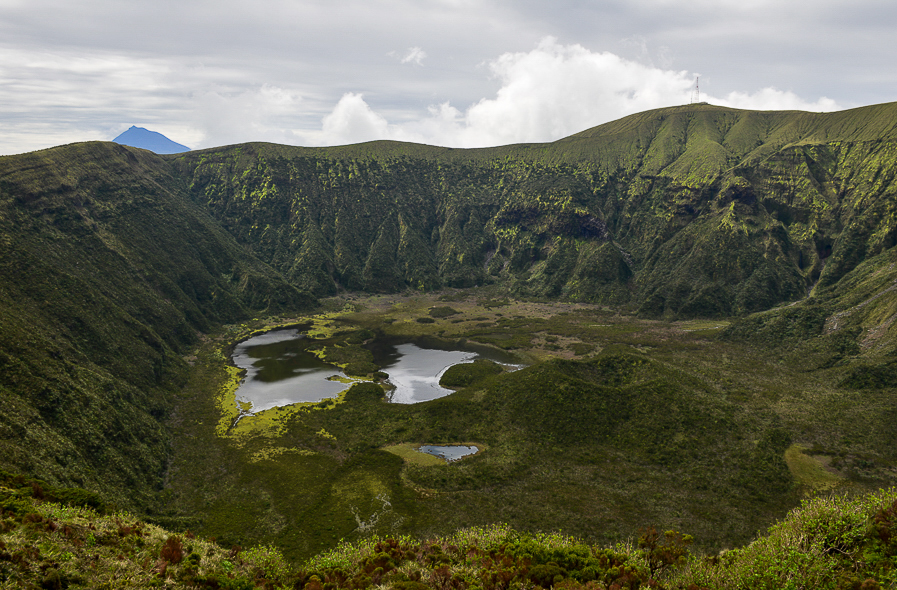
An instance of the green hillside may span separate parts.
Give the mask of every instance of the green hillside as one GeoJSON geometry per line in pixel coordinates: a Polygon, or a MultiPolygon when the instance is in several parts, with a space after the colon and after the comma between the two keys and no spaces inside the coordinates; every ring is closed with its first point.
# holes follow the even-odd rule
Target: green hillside
{"type": "Polygon", "coordinates": [[[897,244],[892,180],[897,105],[890,104],[839,113],[755,112],[700,105],[662,109],[628,117],[549,144],[458,151],[385,141],[340,148],[312,149],[253,144],[190,153],[170,159],[178,174],[189,180],[191,199],[203,206],[243,244],[296,285],[324,297],[342,289],[386,292],[497,284],[512,295],[569,299],[631,306],[647,317],[722,317],[766,309],[778,303],[802,298],[814,284],[831,285],[865,258],[897,244]]]}
{"type": "Polygon", "coordinates": [[[309,308],[314,301],[294,288],[264,263],[248,254],[205,213],[183,198],[184,186],[158,157],[148,152],[107,143],[77,144],[0,160],[0,343],[0,424],[0,463],[8,469],[40,475],[53,483],[76,485],[103,492],[126,506],[144,505],[160,486],[169,455],[169,436],[165,426],[177,387],[184,381],[187,365],[181,357],[212,327],[260,313],[309,308]]]}
{"type": "MultiPolygon", "coordinates": [[[[69,494],[133,512],[185,535],[187,529],[228,546],[273,546],[291,563],[304,562],[344,541],[364,545],[372,535],[447,539],[456,531],[500,522],[523,535],[561,531],[592,544],[622,543],[650,525],[694,535],[693,551],[712,553],[743,545],[810,495],[844,494],[860,497],[897,484],[897,102],[830,114],[743,111],[701,104],[643,112],[552,143],[460,150],[387,141],[321,149],[249,143],[165,156],[111,143],[85,142],[0,160],[0,469],[69,494]],[[463,341],[502,350],[529,366],[518,371],[468,370],[451,396],[416,405],[387,404],[377,383],[358,384],[337,401],[291,406],[242,418],[232,395],[241,375],[227,360],[236,342],[274,326],[312,324],[309,351],[374,381],[380,378],[364,343],[387,338],[425,338],[449,347],[463,341]],[[454,465],[420,463],[413,448],[419,444],[475,444],[481,452],[454,465]]],[[[689,582],[716,587],[695,561],[689,582]]],[[[0,576],[13,529],[2,525],[0,576]]],[[[318,590],[308,572],[290,582],[318,590]]]]}

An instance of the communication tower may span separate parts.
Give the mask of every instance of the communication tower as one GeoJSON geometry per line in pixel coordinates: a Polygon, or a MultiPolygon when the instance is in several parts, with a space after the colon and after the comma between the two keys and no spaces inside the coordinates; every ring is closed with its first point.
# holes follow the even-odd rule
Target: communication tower
{"type": "Polygon", "coordinates": [[[691,97],[690,104],[696,104],[700,102],[699,78],[699,75],[696,79],[695,86],[691,97]]]}

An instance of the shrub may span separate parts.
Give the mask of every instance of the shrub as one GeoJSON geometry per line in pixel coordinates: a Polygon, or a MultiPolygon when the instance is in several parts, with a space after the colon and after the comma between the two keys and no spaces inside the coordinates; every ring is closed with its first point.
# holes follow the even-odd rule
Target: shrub
{"type": "Polygon", "coordinates": [[[451,307],[447,306],[443,306],[441,307],[436,307],[430,308],[428,312],[431,318],[444,318],[461,313],[451,307]]]}
{"type": "Polygon", "coordinates": [[[180,537],[176,536],[169,536],[160,551],[160,558],[171,564],[177,564],[181,562],[184,556],[184,549],[180,537]]]}
{"type": "Polygon", "coordinates": [[[553,562],[548,564],[541,564],[534,567],[529,571],[529,576],[532,581],[543,588],[549,588],[556,583],[561,581],[567,577],[568,572],[553,562]]]}
{"type": "Polygon", "coordinates": [[[361,344],[370,339],[375,337],[375,334],[371,330],[367,329],[363,329],[359,331],[354,333],[347,338],[346,341],[349,344],[357,345],[361,344]]]}
{"type": "Polygon", "coordinates": [[[679,563],[688,555],[688,547],[694,539],[689,535],[684,535],[672,530],[666,531],[662,536],[654,526],[643,530],[638,542],[639,547],[644,551],[652,577],[679,563]]]}
{"type": "Polygon", "coordinates": [[[582,343],[573,343],[568,347],[573,351],[574,355],[579,356],[585,355],[590,353],[595,350],[595,346],[590,344],[582,343]]]}
{"type": "Polygon", "coordinates": [[[346,375],[359,376],[363,376],[377,372],[379,368],[376,364],[368,362],[350,362],[343,369],[346,375]]]}
{"type": "Polygon", "coordinates": [[[106,511],[106,505],[102,498],[97,494],[80,488],[56,488],[45,492],[47,499],[60,503],[75,506],[91,508],[98,512],[102,513],[106,511]]]}
{"type": "Polygon", "coordinates": [[[839,384],[840,387],[852,389],[883,389],[893,387],[897,380],[897,362],[893,362],[879,366],[870,366],[864,365],[855,367],[850,370],[847,375],[839,384]]]}
{"type": "Polygon", "coordinates": [[[366,382],[364,383],[356,383],[345,393],[345,401],[378,400],[382,399],[385,395],[383,388],[375,383],[366,382]]]}

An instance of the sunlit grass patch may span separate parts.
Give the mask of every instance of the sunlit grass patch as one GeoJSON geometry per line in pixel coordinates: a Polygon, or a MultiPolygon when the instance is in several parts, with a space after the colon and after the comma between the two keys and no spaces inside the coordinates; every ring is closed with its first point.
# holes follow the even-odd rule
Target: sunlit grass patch
{"type": "Polygon", "coordinates": [[[251,438],[260,436],[270,438],[278,438],[284,433],[288,420],[298,413],[331,405],[339,402],[344,396],[346,392],[341,392],[340,397],[319,402],[308,402],[275,407],[256,413],[245,413],[222,434],[218,433],[221,437],[231,439],[239,445],[251,438]]]}
{"type": "Polygon", "coordinates": [[[216,399],[216,404],[220,412],[220,417],[216,430],[218,436],[225,436],[244,412],[244,408],[239,407],[236,400],[236,392],[242,382],[243,374],[243,370],[232,365],[224,365],[223,369],[226,373],[219,387],[216,399]]]}
{"type": "Polygon", "coordinates": [[[326,378],[327,381],[337,382],[350,385],[357,383],[368,382],[371,380],[348,376],[344,375],[336,374],[326,378]]]}
{"type": "Polygon", "coordinates": [[[407,462],[416,465],[425,467],[430,466],[444,465],[445,461],[433,455],[421,452],[417,449],[421,446],[419,443],[403,443],[389,446],[382,449],[400,457],[407,462]]]}
{"type": "Polygon", "coordinates": [[[693,320],[677,322],[674,324],[682,330],[687,332],[700,331],[711,331],[720,330],[728,327],[731,322],[726,320],[710,319],[695,319],[693,320]]]}
{"type": "MultiPolygon", "coordinates": [[[[424,445],[420,443],[402,443],[385,447],[383,449],[404,459],[407,463],[423,467],[434,466],[446,466],[446,460],[419,450],[424,445]]],[[[481,443],[465,442],[442,444],[438,446],[457,446],[476,447],[476,452],[452,461],[453,463],[479,454],[486,449],[486,445],[481,443]]]]}
{"type": "Polygon", "coordinates": [[[785,460],[792,475],[796,481],[810,492],[820,492],[830,490],[842,484],[844,479],[826,470],[818,460],[803,453],[806,449],[800,445],[794,443],[785,452],[785,460]]]}

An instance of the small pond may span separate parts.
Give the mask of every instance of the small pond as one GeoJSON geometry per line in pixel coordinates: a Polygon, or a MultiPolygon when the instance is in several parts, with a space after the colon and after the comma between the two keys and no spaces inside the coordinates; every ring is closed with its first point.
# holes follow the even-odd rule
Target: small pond
{"type": "MultiPolygon", "coordinates": [[[[312,353],[305,350],[308,342],[302,332],[308,327],[300,326],[296,328],[276,330],[253,337],[238,344],[234,349],[232,358],[235,365],[246,370],[246,376],[235,394],[238,402],[249,402],[253,413],[280,406],[306,402],[316,402],[336,397],[353,383],[338,368],[323,361],[312,353]]],[[[389,375],[389,388],[387,395],[391,402],[409,404],[432,400],[449,394],[453,391],[439,386],[439,380],[443,372],[452,365],[484,357],[504,364],[511,370],[519,368],[510,356],[487,348],[451,347],[441,343],[419,339],[415,341],[390,339],[375,341],[367,345],[374,355],[374,362],[389,375]]]]}
{"type": "Polygon", "coordinates": [[[475,446],[457,445],[446,446],[428,445],[423,445],[416,450],[444,459],[447,462],[455,461],[467,456],[472,455],[477,453],[479,449],[475,446]]]}

